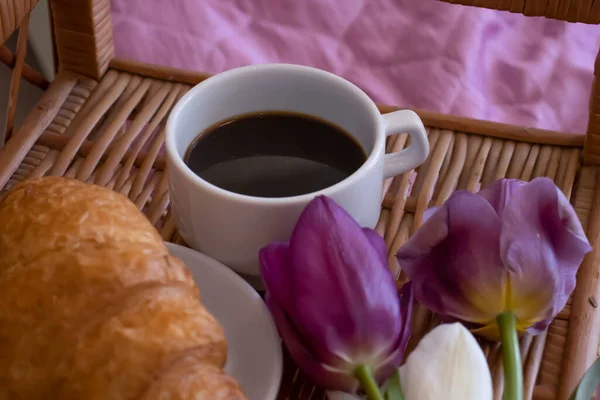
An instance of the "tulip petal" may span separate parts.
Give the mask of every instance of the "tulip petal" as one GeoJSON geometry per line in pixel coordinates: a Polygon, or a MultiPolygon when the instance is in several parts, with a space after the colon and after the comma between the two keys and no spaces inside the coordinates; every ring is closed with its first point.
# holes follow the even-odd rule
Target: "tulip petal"
{"type": "Polygon", "coordinates": [[[403,392],[406,399],[431,400],[492,400],[492,384],[491,375],[484,354],[474,337],[459,323],[439,325],[423,338],[408,358],[406,363],[400,369],[400,376],[403,392]]]}
{"type": "MultiPolygon", "coordinates": [[[[307,347],[298,342],[299,338],[303,335],[297,335],[294,330],[292,325],[293,321],[289,321],[282,310],[295,307],[295,301],[294,288],[289,279],[290,275],[289,267],[290,263],[289,258],[289,244],[284,242],[276,242],[262,248],[259,253],[259,259],[262,279],[266,290],[266,301],[284,340],[294,358],[301,357],[305,360],[301,366],[304,370],[303,365],[308,363],[313,364],[319,362],[309,351],[307,347]],[[285,336],[282,331],[290,332],[285,336]],[[280,313],[276,317],[274,313],[280,313]],[[279,324],[286,324],[283,327],[279,324]]],[[[334,364],[343,365],[344,363],[333,355],[323,350],[326,355],[322,358],[334,364]]]]}
{"type": "Polygon", "coordinates": [[[505,301],[507,274],[502,264],[499,253],[500,220],[495,210],[483,197],[464,191],[457,191],[417,231],[398,252],[397,256],[400,265],[414,285],[415,298],[436,313],[479,324],[485,324],[495,321],[496,316],[502,312],[505,301]]]}
{"type": "Polygon", "coordinates": [[[414,300],[414,288],[412,282],[406,282],[402,287],[400,294],[400,302],[401,320],[403,323],[402,331],[402,335],[400,339],[399,347],[403,355],[404,354],[411,335],[412,311],[414,300]]]}
{"type": "Polygon", "coordinates": [[[336,391],[353,392],[357,390],[359,383],[354,377],[352,371],[337,371],[323,364],[314,356],[306,342],[302,340],[302,336],[298,332],[291,320],[270,296],[268,293],[265,300],[273,317],[284,342],[290,354],[298,366],[316,385],[336,391]]]}
{"type": "Polygon", "coordinates": [[[388,266],[387,248],[384,240],[375,230],[368,228],[363,228],[363,232],[367,238],[376,250],[380,258],[381,263],[388,266]]]}
{"type": "Polygon", "coordinates": [[[387,359],[382,360],[379,365],[376,365],[374,369],[374,378],[379,384],[383,384],[394,372],[397,366],[401,364],[411,335],[412,311],[414,300],[414,292],[412,283],[410,281],[404,284],[400,292],[400,298],[401,320],[403,323],[402,333],[397,342],[394,349],[390,354],[387,359]]]}
{"type": "Polygon", "coordinates": [[[547,329],[550,324],[554,319],[554,315],[552,317],[544,319],[545,320],[540,321],[529,327],[525,330],[530,334],[533,335],[537,335],[541,333],[547,329]]]}
{"type": "Polygon", "coordinates": [[[519,328],[525,328],[535,324],[531,332],[539,331],[545,324],[536,325],[546,320],[545,325],[563,308],[575,286],[577,270],[585,255],[591,248],[574,211],[566,198],[549,178],[538,178],[517,188],[502,213],[502,232],[500,238],[501,256],[510,273],[511,296],[508,300],[507,308],[513,311],[517,316],[519,328]]]}
{"type": "Polygon", "coordinates": [[[293,289],[288,277],[289,255],[289,244],[284,242],[277,242],[266,246],[259,251],[259,255],[260,273],[266,290],[271,298],[284,307],[288,305],[293,298],[293,289]]]}
{"type": "Polygon", "coordinates": [[[295,228],[290,243],[291,273],[293,277],[296,307],[289,313],[301,333],[314,348],[320,360],[325,360],[331,365],[338,366],[338,361],[330,358],[332,354],[341,362],[353,360],[367,364],[373,364],[372,356],[387,355],[392,349],[401,332],[401,324],[396,285],[389,269],[381,256],[381,246],[372,244],[373,235],[368,236],[350,215],[329,198],[321,196],[316,198],[306,207],[295,228]]]}
{"type": "Polygon", "coordinates": [[[440,208],[435,206],[429,208],[424,211],[423,216],[422,222],[425,223],[431,216],[435,214],[435,212],[440,208]]]}
{"type": "Polygon", "coordinates": [[[509,201],[514,192],[522,186],[526,184],[526,182],[514,179],[498,179],[477,193],[480,196],[486,199],[490,205],[494,208],[496,212],[500,215],[509,201]]]}

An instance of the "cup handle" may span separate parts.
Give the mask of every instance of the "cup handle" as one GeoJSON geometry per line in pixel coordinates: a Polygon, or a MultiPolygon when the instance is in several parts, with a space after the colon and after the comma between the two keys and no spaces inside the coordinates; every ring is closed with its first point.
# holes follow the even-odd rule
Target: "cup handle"
{"type": "Polygon", "coordinates": [[[425,128],[419,116],[413,110],[400,110],[382,115],[385,127],[385,133],[386,137],[396,134],[407,133],[411,136],[412,141],[409,147],[399,152],[391,154],[386,154],[384,160],[384,178],[389,178],[398,175],[415,168],[422,164],[426,159],[429,153],[429,143],[425,128]]]}

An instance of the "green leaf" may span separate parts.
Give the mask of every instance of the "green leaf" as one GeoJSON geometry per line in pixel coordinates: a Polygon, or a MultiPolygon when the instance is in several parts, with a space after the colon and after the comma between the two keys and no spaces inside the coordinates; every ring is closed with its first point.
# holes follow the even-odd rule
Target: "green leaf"
{"type": "Polygon", "coordinates": [[[404,398],[401,387],[399,372],[398,368],[394,375],[386,382],[385,387],[385,395],[384,393],[385,400],[404,400],[404,398]]]}
{"type": "Polygon", "coordinates": [[[569,400],[588,400],[592,399],[600,382],[600,359],[597,359],[588,370],[585,374],[581,380],[579,384],[571,396],[569,400]]]}

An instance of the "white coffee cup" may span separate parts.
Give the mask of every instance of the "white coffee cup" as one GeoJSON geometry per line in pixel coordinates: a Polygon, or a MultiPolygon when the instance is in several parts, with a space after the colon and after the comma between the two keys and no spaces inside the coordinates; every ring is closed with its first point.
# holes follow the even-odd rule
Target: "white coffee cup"
{"type": "Polygon", "coordinates": [[[259,249],[273,241],[288,240],[302,210],[317,195],[329,196],[347,211],[364,227],[375,227],[380,213],[383,180],[419,166],[428,157],[429,145],[424,126],[416,113],[407,109],[381,115],[373,101],[358,87],[338,76],[315,68],[283,64],[267,64],[238,68],[216,75],[195,86],[176,104],[168,119],[166,130],[167,169],[172,211],[179,232],[189,245],[241,273],[255,276],[259,274],[258,255],[259,249]],[[359,169],[341,182],[317,192],[287,198],[265,198],[248,196],[227,191],[211,184],[197,176],[185,163],[183,158],[189,146],[200,133],[219,122],[238,115],[262,111],[287,111],[313,116],[330,122],[342,128],[359,142],[369,157],[359,169]],[[385,154],[386,136],[408,132],[413,141],[408,148],[393,154],[385,154]]]}

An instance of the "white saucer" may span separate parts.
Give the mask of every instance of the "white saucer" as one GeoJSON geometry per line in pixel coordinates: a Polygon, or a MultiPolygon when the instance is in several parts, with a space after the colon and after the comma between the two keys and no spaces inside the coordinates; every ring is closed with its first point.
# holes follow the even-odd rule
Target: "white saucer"
{"type": "Polygon", "coordinates": [[[248,400],[274,400],[277,396],[282,376],[283,366],[281,343],[276,327],[265,304],[256,291],[234,272],[222,264],[194,250],[167,242],[170,253],[185,262],[200,290],[202,302],[223,327],[228,343],[228,358],[225,370],[238,381],[248,400]]]}

